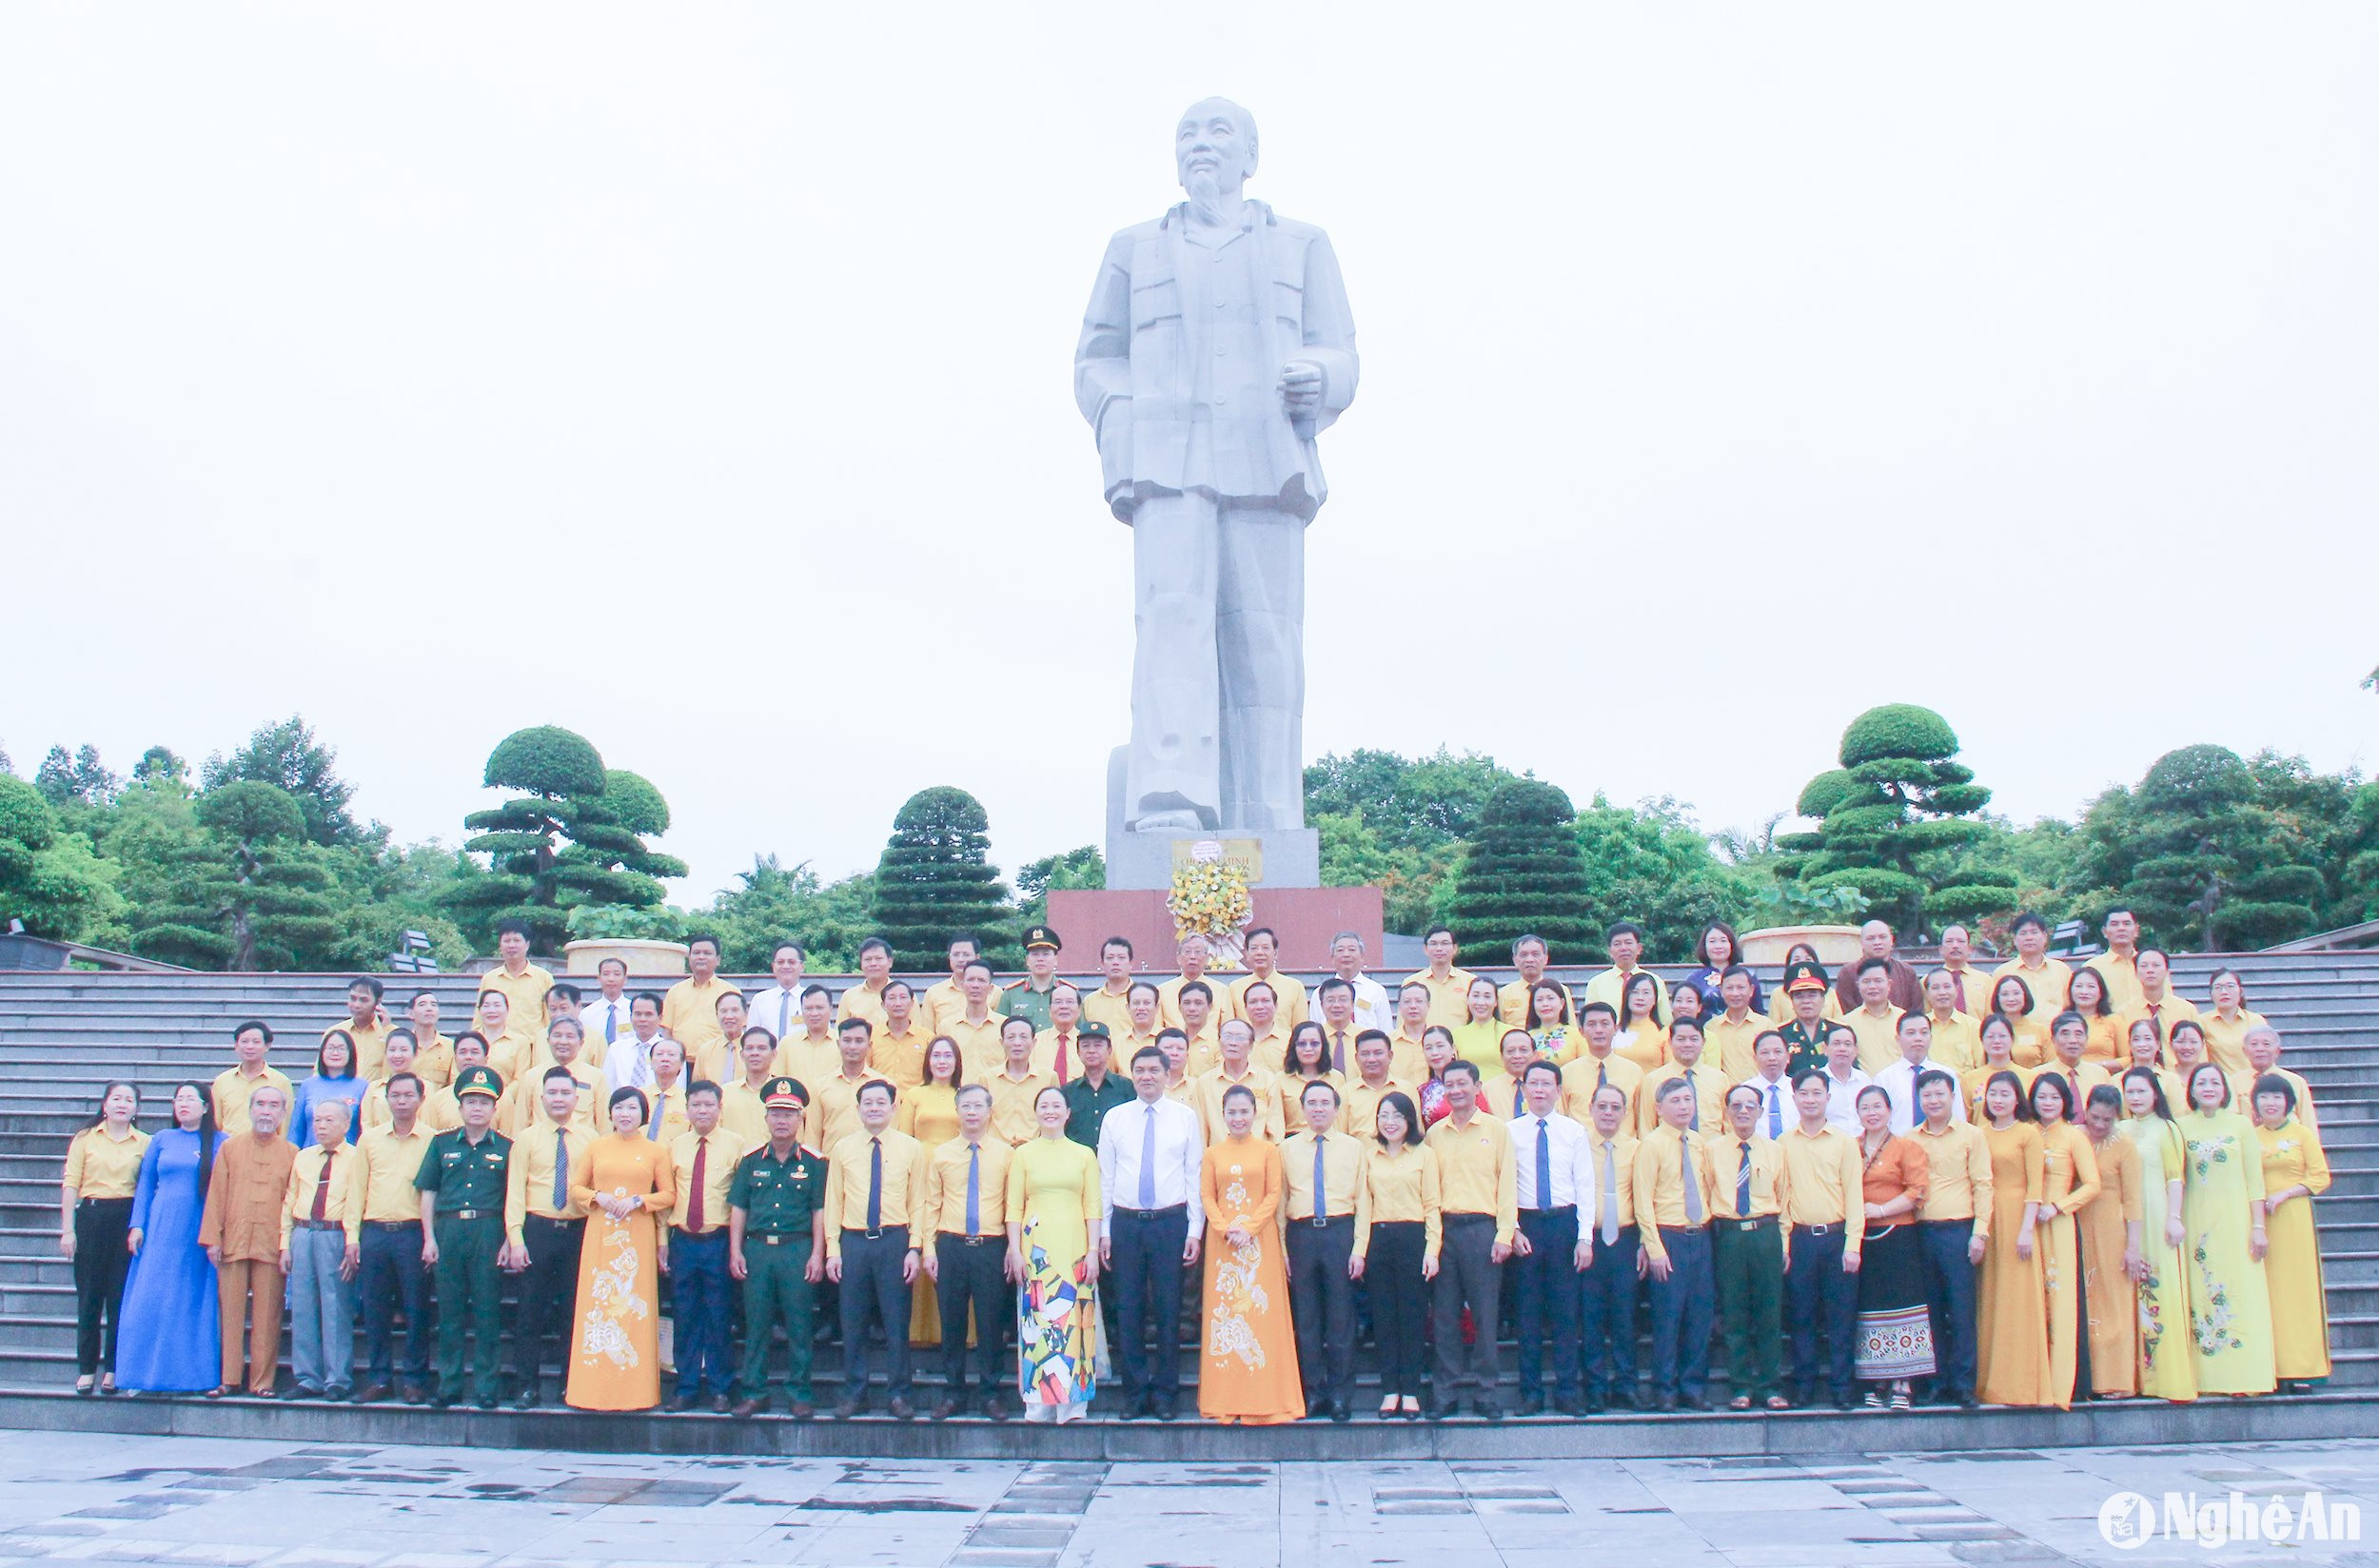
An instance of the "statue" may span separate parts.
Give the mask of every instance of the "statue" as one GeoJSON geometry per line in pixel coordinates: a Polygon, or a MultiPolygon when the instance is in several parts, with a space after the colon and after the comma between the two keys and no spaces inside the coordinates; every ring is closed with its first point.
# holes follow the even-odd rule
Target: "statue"
{"type": "Polygon", "coordinates": [[[1119,231],[1110,242],[1090,301],[1074,363],[1077,402],[1095,434],[1109,505],[1133,531],[1135,637],[1131,745],[1119,753],[1120,802],[1111,799],[1111,830],[1155,836],[1302,829],[1304,532],[1327,496],[1315,439],[1354,400],[1358,366],[1353,325],[1334,253],[1321,229],[1279,216],[1243,192],[1258,163],[1257,126],[1245,108],[1212,98],[1187,109],[1176,129],[1176,167],[1188,199],[1158,218],[1119,231]]]}

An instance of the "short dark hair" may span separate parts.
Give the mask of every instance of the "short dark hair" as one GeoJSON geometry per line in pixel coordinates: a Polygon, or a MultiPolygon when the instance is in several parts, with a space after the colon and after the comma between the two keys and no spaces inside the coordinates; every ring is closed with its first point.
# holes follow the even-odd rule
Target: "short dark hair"
{"type": "Polygon", "coordinates": [[[557,1065],[547,1068],[541,1076],[541,1083],[549,1084],[558,1079],[571,1084],[576,1088],[579,1079],[565,1067],[557,1065]]]}
{"type": "MultiPolygon", "coordinates": [[[[2257,1098],[2266,1093],[2276,1093],[2283,1096],[2290,1112],[2293,1113],[2298,1105],[2298,1096],[2293,1085],[2279,1072],[2267,1072],[2258,1076],[2251,1093],[2257,1098]]],[[[2094,1089],[2094,1098],[2098,1089],[2094,1089]]],[[[2097,1086],[2102,1089],[2108,1086],[2097,1086]]]]}
{"type": "Polygon", "coordinates": [[[706,1094],[715,1099],[722,1098],[722,1090],[718,1084],[706,1079],[696,1079],[687,1086],[684,1092],[688,1101],[698,1095],[706,1094]]]}
{"type": "Polygon", "coordinates": [[[1121,948],[1128,957],[1134,955],[1134,950],[1131,940],[1121,935],[1111,935],[1102,941],[1101,948],[1102,957],[1109,949],[1121,948]]]}
{"type": "Polygon", "coordinates": [[[945,952],[961,945],[973,949],[979,953],[981,950],[981,944],[975,934],[970,931],[962,931],[950,934],[946,939],[945,952]]]}
{"type": "Polygon", "coordinates": [[[1430,926],[1425,931],[1424,937],[1425,943],[1441,933],[1452,938],[1455,934],[1450,927],[1441,923],[1430,926]]]}
{"type": "Polygon", "coordinates": [[[875,1077],[867,1080],[860,1085],[855,1095],[855,1101],[865,1096],[870,1090],[880,1088],[885,1091],[887,1097],[896,1102],[897,1098],[897,1087],[890,1081],[880,1077],[875,1077]]]}
{"type": "Polygon", "coordinates": [[[622,1086],[610,1095],[607,1102],[607,1109],[616,1109],[623,1103],[634,1103],[639,1108],[640,1121],[649,1121],[651,1116],[651,1105],[649,1099],[642,1089],[630,1086],[622,1086]]]}
{"type": "Polygon", "coordinates": [[[1341,977],[1333,975],[1318,984],[1315,990],[1316,1000],[1334,990],[1343,990],[1350,996],[1354,994],[1354,988],[1351,983],[1341,977]]]}
{"type": "Polygon", "coordinates": [[[1246,945],[1250,943],[1258,936],[1270,937],[1277,946],[1278,940],[1277,932],[1271,928],[1259,926],[1245,931],[1242,941],[1243,951],[1246,945]]]}
{"type": "Polygon", "coordinates": [[[2069,1122],[2073,1121],[2076,1110],[2071,1087],[2063,1074],[2055,1072],[2043,1072],[2035,1078],[2025,1093],[2026,1101],[2036,1107],[2037,1100],[2044,1089],[2053,1089],[2060,1105],[2060,1119],[2069,1122]]]}
{"type": "Polygon", "coordinates": [[[1202,980],[1191,980],[1182,985],[1176,992],[1176,1000],[1194,991],[1206,997],[1210,1003],[1213,999],[1213,990],[1202,980]]]}
{"type": "Polygon", "coordinates": [[[1608,926],[1605,934],[1606,944],[1622,935],[1633,935],[1641,941],[1644,938],[1645,933],[1642,928],[1635,922],[1622,920],[1608,926]]]}
{"type": "Polygon", "coordinates": [[[1376,1115],[1381,1110],[1393,1109],[1402,1117],[1406,1129],[1402,1142],[1408,1147],[1419,1147],[1424,1141],[1422,1119],[1410,1097],[1401,1090],[1393,1090],[1382,1096],[1374,1109],[1375,1125],[1375,1138],[1383,1148],[1392,1147],[1385,1137],[1376,1131],[1376,1115]]]}
{"type": "Polygon", "coordinates": [[[765,1043],[773,1047],[779,1043],[775,1033],[763,1026],[754,1025],[746,1029],[739,1039],[738,1044],[739,1049],[747,1048],[756,1041],[765,1043]]]}
{"type": "Polygon", "coordinates": [[[349,981],[346,990],[351,992],[360,987],[368,990],[375,1001],[381,1000],[384,991],[383,984],[379,980],[364,976],[357,976],[349,981]]]}
{"type": "Polygon", "coordinates": [[[236,1044],[241,1036],[252,1030],[260,1032],[265,1045],[269,1046],[274,1040],[274,1031],[264,1020],[249,1017],[236,1024],[231,1031],[232,1040],[236,1044]]]}
{"type": "Polygon", "coordinates": [[[665,1010],[666,1003],[664,995],[660,992],[650,990],[635,992],[630,998],[632,1012],[636,1004],[646,1001],[652,1002],[658,1011],[665,1010]]]}
{"type": "Polygon", "coordinates": [[[567,981],[557,983],[548,989],[544,994],[547,1001],[557,996],[561,996],[566,1000],[575,1002],[582,1000],[582,993],[579,988],[567,981]]]}
{"type": "Polygon", "coordinates": [[[1862,977],[1868,972],[1879,970],[1888,974],[1892,966],[1892,961],[1889,957],[1870,956],[1861,960],[1856,967],[1854,972],[1856,976],[1862,977]]]}
{"type": "Polygon", "coordinates": [[[855,1028],[864,1035],[872,1039],[873,1028],[872,1022],[863,1016],[855,1015],[841,1021],[836,1027],[836,1032],[839,1034],[846,1033],[855,1028]]]}
{"type": "Polygon", "coordinates": [[[1595,999],[1583,1004],[1580,1009],[1580,1019],[1582,1024],[1585,1017],[1598,1011],[1617,1022],[1618,1018],[1617,1010],[1609,1004],[1600,999],[1595,999]]]}
{"type": "MultiPolygon", "coordinates": [[[[1805,1068],[1799,1072],[1790,1076],[1790,1086],[1796,1092],[1809,1081],[1814,1080],[1827,1087],[1830,1094],[1831,1088],[1827,1075],[1823,1070],[1816,1068],[1805,1068]]],[[[1880,1088],[1871,1084],[1868,1088],[1880,1088]]]]}
{"type": "Polygon", "coordinates": [[[1552,1077],[1557,1085],[1561,1082],[1562,1075],[1560,1068],[1549,1060],[1540,1056],[1524,1067],[1520,1075],[1520,1081],[1524,1086],[1530,1078],[1541,1070],[1552,1077]]]}
{"type": "Polygon", "coordinates": [[[823,997],[830,1001],[834,1000],[833,993],[829,988],[820,983],[813,983],[803,987],[797,994],[799,1000],[805,1004],[809,996],[816,995],[823,997]]]}
{"type": "Polygon", "coordinates": [[[1170,1060],[1158,1047],[1151,1045],[1140,1048],[1132,1056],[1131,1065],[1135,1068],[1143,1062],[1153,1060],[1159,1067],[1170,1070],[1170,1060]]]}
{"type": "Polygon", "coordinates": [[[383,1096],[387,1088],[401,1082],[412,1084],[418,1091],[426,1092],[423,1080],[416,1074],[408,1070],[392,1074],[383,1084],[383,1096]]]}
{"type": "Polygon", "coordinates": [[[978,969],[982,970],[988,979],[995,973],[993,966],[986,960],[978,956],[966,962],[961,966],[960,972],[962,978],[978,969]]]}
{"type": "Polygon", "coordinates": [[[693,948],[702,945],[708,945],[716,957],[724,951],[719,937],[714,932],[703,931],[690,933],[686,939],[686,946],[690,953],[693,948]]]}
{"type": "Polygon", "coordinates": [[[1454,1061],[1448,1063],[1441,1072],[1441,1079],[1450,1077],[1457,1072],[1466,1073],[1475,1085],[1483,1080],[1478,1065],[1465,1058],[1457,1057],[1454,1061]]]}
{"type": "Polygon", "coordinates": [[[1913,1083],[1913,1092],[1920,1099],[1928,1085],[1938,1082],[1948,1088],[1952,1092],[1954,1104],[1958,1088],[1958,1079],[1949,1071],[1937,1068],[1928,1068],[1917,1075],[1913,1083]]]}
{"type": "Polygon", "coordinates": [[[2015,916],[2010,926],[2011,936],[2028,926],[2039,928],[2044,933],[2053,931],[2052,924],[2040,913],[2034,911],[2025,911],[2015,916]]]}
{"type": "MultiPolygon", "coordinates": [[[[798,943],[791,940],[781,940],[773,945],[770,954],[771,965],[777,955],[787,951],[793,951],[796,957],[806,963],[806,952],[798,943]]],[[[862,940],[857,949],[858,953],[863,954],[872,948],[879,948],[889,952],[891,948],[881,938],[873,936],[862,940]]]]}
{"type": "Polygon", "coordinates": [[[520,918],[514,917],[499,920],[495,928],[496,935],[500,938],[505,935],[520,935],[525,940],[532,936],[528,922],[520,918]]]}

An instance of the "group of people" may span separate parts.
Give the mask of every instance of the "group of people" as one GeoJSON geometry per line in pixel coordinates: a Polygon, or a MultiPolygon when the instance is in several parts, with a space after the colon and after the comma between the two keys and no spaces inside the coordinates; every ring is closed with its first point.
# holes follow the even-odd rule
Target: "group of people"
{"type": "Polygon", "coordinates": [[[113,1083],[66,1155],[60,1239],[78,1284],[80,1390],[498,1403],[537,1406],[553,1349],[565,1403],[601,1411],[655,1408],[670,1362],[678,1409],[769,1410],[775,1361],[794,1417],[816,1415],[812,1346],[840,1327],[836,1414],[1077,1418],[1176,1415],[1185,1310],[1194,1323],[1197,1411],[1250,1425],[1356,1414],[1355,1349],[1369,1340],[1382,1420],[1704,1407],[1712,1341],[1721,1335],[1731,1408],[2017,1404],[2272,1392],[2328,1375],[2328,1331],[2310,1199],[2330,1185],[2310,1093],[2233,973],[2215,972],[2205,1009],[2172,990],[2168,961],[2116,911],[2102,952],[2076,969],[2050,954],[2046,921],[2019,916],[2015,957],[1985,975],[1956,926],[1920,976],[1877,921],[1838,977],[1798,951],[1769,998],[1724,924],[1711,924],[1676,986],[1642,968],[1642,931],[1611,927],[1609,966],[1573,994],[1534,935],[1514,942],[1509,982],[1460,970],[1450,930],[1427,934],[1428,966],[1390,990],[1365,972],[1361,939],[1342,933],[1318,985],[1281,971],[1271,932],[1248,932],[1245,971],[1210,975],[1202,938],[1179,943],[1179,973],[1149,981],[1121,937],[1102,944],[1098,985],[1059,979],[1056,933],[1028,931],[1026,977],[1003,988],[968,938],[951,942],[949,977],[913,989],[875,939],[840,996],[806,979],[797,945],[777,948],[769,986],[750,993],[719,975],[717,941],[692,938],[687,979],[641,992],[608,960],[591,995],[529,962],[527,931],[507,924],[466,1028],[446,1038],[427,990],[395,1022],[379,982],[359,978],[301,1084],[269,1066],[270,1027],[241,1023],[231,1068],[174,1091],[168,1127],[144,1134],[134,1086],[113,1083]],[[913,1350],[938,1345],[946,1376],[929,1411],[912,1376],[913,1350]],[[1520,1398],[1506,1408],[1497,1363],[1503,1337],[1517,1339],[1520,1398]],[[276,1367],[285,1300],[291,1315],[291,1379],[276,1367]],[[1649,1379],[1638,1377],[1640,1310],[1649,1321],[1649,1379]]]}

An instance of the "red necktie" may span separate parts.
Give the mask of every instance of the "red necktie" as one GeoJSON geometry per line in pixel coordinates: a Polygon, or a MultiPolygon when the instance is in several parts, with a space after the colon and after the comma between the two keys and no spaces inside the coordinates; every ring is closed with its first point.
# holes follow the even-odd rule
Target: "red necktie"
{"type": "Polygon", "coordinates": [[[1070,1074],[1069,1060],[1070,1032],[1060,1031],[1057,1038],[1055,1059],[1055,1076],[1061,1086],[1068,1082],[1070,1074]]]}
{"type": "Polygon", "coordinates": [[[706,1180],[707,1136],[698,1139],[697,1154],[692,1166],[690,1180],[691,1192],[689,1198],[685,1228],[692,1234],[700,1234],[703,1223],[703,1206],[706,1180]]]}
{"type": "Polygon", "coordinates": [[[322,1167],[318,1177],[318,1185],[311,1210],[310,1218],[317,1223],[327,1219],[327,1202],[330,1189],[332,1173],[335,1163],[335,1151],[325,1153],[322,1167]]]}

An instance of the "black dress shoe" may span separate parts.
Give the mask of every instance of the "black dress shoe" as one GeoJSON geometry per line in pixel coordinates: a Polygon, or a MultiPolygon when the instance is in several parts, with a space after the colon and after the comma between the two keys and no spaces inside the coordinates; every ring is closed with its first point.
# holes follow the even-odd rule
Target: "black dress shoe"
{"type": "Polygon", "coordinates": [[[518,1410],[529,1410],[537,1408],[541,1404],[541,1395],[537,1389],[529,1388],[520,1393],[513,1401],[513,1407],[518,1410]]]}
{"type": "Polygon", "coordinates": [[[855,1418],[862,1408],[858,1403],[846,1400],[834,1406],[832,1413],[836,1420],[849,1420],[855,1418]]]}
{"type": "Polygon", "coordinates": [[[1334,1422],[1346,1422],[1351,1420],[1351,1412],[1344,1401],[1334,1401],[1329,1408],[1329,1419],[1334,1422]]]}
{"type": "Polygon", "coordinates": [[[442,1392],[429,1401],[432,1408],[440,1410],[450,1409],[459,1402],[459,1398],[452,1394],[442,1392]]]}
{"type": "Polygon", "coordinates": [[[1678,1406],[1690,1411],[1706,1411],[1709,1407],[1705,1395],[1697,1393],[1681,1393],[1678,1397],[1678,1406]]]}
{"type": "Polygon", "coordinates": [[[1585,1402],[1575,1397],[1557,1399],[1554,1407],[1558,1414],[1573,1419],[1583,1419],[1588,1412],[1585,1402]]]}
{"type": "Polygon", "coordinates": [[[1961,1410],[1973,1411],[1980,1409],[1982,1404],[1977,1396],[1969,1393],[1959,1395],[1956,1402],[1961,1410]]]}
{"type": "Polygon", "coordinates": [[[1673,1412],[1678,1410],[1680,1401],[1677,1394],[1663,1394],[1657,1396],[1655,1402],[1655,1410],[1661,1412],[1673,1412]]]}
{"type": "Polygon", "coordinates": [[[946,1397],[935,1405],[931,1414],[931,1419],[935,1421],[944,1421],[960,1413],[962,1407],[960,1401],[954,1398],[946,1397]]]}
{"type": "Polygon", "coordinates": [[[729,1413],[733,1418],[740,1420],[748,1419],[767,1408],[768,1401],[766,1397],[755,1399],[745,1399],[733,1405],[729,1413]]]}
{"type": "Polygon", "coordinates": [[[390,1391],[386,1383],[373,1382],[359,1389],[353,1396],[353,1401],[357,1403],[367,1403],[376,1402],[387,1397],[390,1391]]]}
{"type": "Polygon", "coordinates": [[[1589,1417],[1603,1414],[1607,1408],[1605,1397],[1601,1394],[1591,1394],[1586,1397],[1583,1406],[1583,1414],[1589,1417]]]}
{"type": "Polygon", "coordinates": [[[995,1392],[985,1399],[984,1413],[988,1419],[995,1422],[1006,1421],[1011,1413],[1007,1401],[995,1392]]]}
{"type": "Polygon", "coordinates": [[[1450,1401],[1443,1402],[1431,1401],[1425,1404],[1423,1410],[1423,1418],[1431,1422],[1442,1422],[1451,1418],[1458,1413],[1458,1406],[1450,1401]]]}
{"type": "Polygon", "coordinates": [[[699,1402],[699,1397],[698,1392],[689,1391],[678,1395],[674,1401],[674,1410],[682,1413],[695,1411],[699,1402]]]}
{"type": "Polygon", "coordinates": [[[279,1391],[275,1397],[284,1402],[321,1397],[321,1390],[308,1389],[299,1384],[293,1384],[279,1391]]]}
{"type": "Polygon", "coordinates": [[[1499,1422],[1504,1419],[1504,1410],[1500,1401],[1491,1396],[1483,1396],[1472,1401],[1472,1409],[1481,1420],[1489,1423],[1499,1422]]]}
{"type": "Polygon", "coordinates": [[[723,1392],[714,1396],[710,1405],[716,1413],[727,1414],[731,1411],[734,1402],[729,1395],[723,1392]]]}
{"type": "Polygon", "coordinates": [[[1523,1398],[1514,1408],[1514,1414],[1523,1418],[1534,1417],[1542,1414],[1545,1407],[1545,1401],[1540,1395],[1531,1395],[1523,1398]]]}
{"type": "Polygon", "coordinates": [[[1150,1409],[1151,1416],[1159,1421],[1169,1422],[1174,1420],[1177,1414],[1175,1401],[1170,1398],[1151,1399],[1150,1409]]]}
{"type": "Polygon", "coordinates": [[[422,1405],[429,1399],[425,1386],[418,1382],[408,1382],[403,1385],[400,1396],[403,1401],[409,1405],[422,1405]]]}

